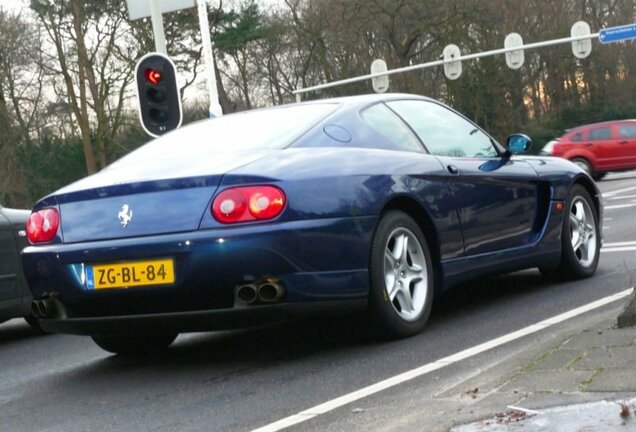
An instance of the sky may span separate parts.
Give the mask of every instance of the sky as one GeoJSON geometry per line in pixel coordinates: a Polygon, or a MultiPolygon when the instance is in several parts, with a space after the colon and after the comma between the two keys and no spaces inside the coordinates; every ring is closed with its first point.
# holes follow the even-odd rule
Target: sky
{"type": "MultiPolygon", "coordinates": [[[[0,8],[6,11],[16,13],[21,11],[30,12],[29,6],[30,0],[0,0],[0,8]]],[[[204,74],[201,74],[195,85],[188,89],[187,94],[195,99],[199,99],[201,97],[207,98],[207,92],[204,85],[204,74]]],[[[256,0],[256,2],[260,4],[263,9],[278,5],[284,5],[284,0],[256,0]]],[[[231,5],[239,2],[242,0],[223,0],[223,5],[231,5]]],[[[218,5],[220,0],[207,0],[210,5],[218,5]]],[[[145,1],[143,0],[119,0],[123,3],[127,1],[145,1]]],[[[168,19],[169,15],[168,14],[164,20],[168,19]]]]}
{"type": "Polygon", "coordinates": [[[14,11],[16,11],[24,8],[28,6],[28,1],[26,0],[0,0],[0,7],[5,10],[14,11]]]}
{"type": "MultiPolygon", "coordinates": [[[[0,0],[0,7],[5,10],[16,11],[26,8],[28,8],[29,0],[0,0]]],[[[256,0],[264,7],[283,4],[283,0],[256,0]]],[[[207,0],[212,4],[217,4],[219,0],[207,0]]],[[[127,0],[121,0],[123,2],[127,0]]]]}

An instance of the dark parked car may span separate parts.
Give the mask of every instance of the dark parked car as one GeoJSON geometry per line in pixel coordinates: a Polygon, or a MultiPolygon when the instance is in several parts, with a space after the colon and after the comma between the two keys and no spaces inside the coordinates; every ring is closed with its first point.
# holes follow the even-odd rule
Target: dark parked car
{"type": "Polygon", "coordinates": [[[31,326],[39,330],[39,325],[37,320],[31,313],[32,298],[23,273],[20,257],[20,252],[28,243],[25,230],[27,221],[31,212],[27,210],[20,210],[5,208],[0,205],[0,323],[15,317],[24,317],[31,326]]]}
{"type": "Polygon", "coordinates": [[[363,96],[303,103],[227,115],[182,128],[146,144],[95,175],[76,182],[38,201],[27,225],[31,243],[21,256],[44,330],[91,335],[99,346],[116,354],[145,351],[168,346],[178,333],[232,327],[305,314],[365,311],[365,320],[386,336],[399,337],[415,334],[425,326],[434,298],[452,285],[482,275],[538,267],[547,273],[577,278],[591,276],[597,267],[601,242],[602,204],[594,180],[570,162],[556,158],[516,156],[531,145],[526,135],[510,135],[505,149],[474,123],[437,101],[413,95],[396,94],[363,96]]]}
{"type": "Polygon", "coordinates": [[[609,172],[636,169],[636,120],[621,120],[585,125],[569,130],[561,137],[546,143],[540,154],[559,156],[571,161],[579,166],[596,180],[600,180],[609,172]]]}

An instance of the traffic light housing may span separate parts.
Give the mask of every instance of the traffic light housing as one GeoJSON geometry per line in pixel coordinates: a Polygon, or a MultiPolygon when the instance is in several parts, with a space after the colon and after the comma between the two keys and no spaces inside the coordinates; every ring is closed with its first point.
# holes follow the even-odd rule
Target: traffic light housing
{"type": "Polygon", "coordinates": [[[136,80],[141,125],[150,136],[157,137],[180,126],[182,121],[182,110],[180,97],[176,79],[175,65],[170,58],[163,54],[155,52],[143,56],[138,62],[136,68],[136,80]]]}

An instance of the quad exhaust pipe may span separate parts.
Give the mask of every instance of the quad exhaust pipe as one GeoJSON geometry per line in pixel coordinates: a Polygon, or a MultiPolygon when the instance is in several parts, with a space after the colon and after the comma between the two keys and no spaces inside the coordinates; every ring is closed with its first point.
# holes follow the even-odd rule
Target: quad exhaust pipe
{"type": "Polygon", "coordinates": [[[258,286],[257,293],[258,299],[264,303],[276,303],[281,302],[284,296],[285,291],[281,283],[277,281],[266,281],[258,286]]]}
{"type": "Polygon", "coordinates": [[[261,304],[268,304],[279,303],[283,301],[285,294],[285,290],[283,284],[277,279],[270,278],[254,283],[248,283],[237,286],[236,291],[236,297],[238,301],[246,305],[261,304]]]}
{"type": "Polygon", "coordinates": [[[236,296],[239,301],[245,304],[251,304],[255,303],[258,299],[258,289],[256,285],[252,284],[245,284],[237,287],[236,292],[236,296]]]}
{"type": "Polygon", "coordinates": [[[38,318],[50,318],[58,316],[59,312],[57,302],[51,298],[46,299],[36,300],[32,301],[31,310],[33,315],[38,318]]]}

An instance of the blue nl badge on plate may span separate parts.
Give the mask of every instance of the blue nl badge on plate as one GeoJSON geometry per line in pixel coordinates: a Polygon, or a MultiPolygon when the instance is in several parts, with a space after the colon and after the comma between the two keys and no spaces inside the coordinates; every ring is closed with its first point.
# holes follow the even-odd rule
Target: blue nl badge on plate
{"type": "Polygon", "coordinates": [[[86,280],[86,285],[87,289],[93,289],[95,288],[93,267],[91,266],[87,266],[85,270],[86,280]]]}

